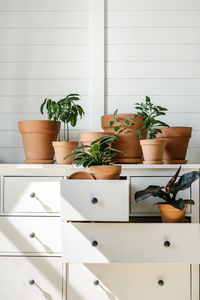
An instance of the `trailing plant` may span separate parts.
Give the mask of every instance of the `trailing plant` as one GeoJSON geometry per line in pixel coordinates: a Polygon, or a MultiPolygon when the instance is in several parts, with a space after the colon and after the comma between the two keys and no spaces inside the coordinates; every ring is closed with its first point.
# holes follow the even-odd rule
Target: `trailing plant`
{"type": "MultiPolygon", "coordinates": [[[[60,121],[64,123],[64,140],[69,141],[69,124],[73,127],[75,127],[77,123],[78,117],[82,118],[84,114],[84,111],[82,107],[78,104],[75,103],[80,100],[80,95],[78,94],[69,94],[64,98],[58,101],[57,102],[47,98],[45,99],[40,108],[40,111],[43,116],[44,112],[44,108],[46,108],[49,122],[50,121],[60,121]]],[[[59,141],[60,139],[60,133],[59,135],[59,141]]]]}
{"type": "Polygon", "coordinates": [[[73,165],[74,164],[77,166],[82,166],[86,168],[87,167],[99,165],[108,165],[112,164],[113,159],[116,157],[116,152],[120,152],[123,153],[122,151],[112,148],[112,144],[117,141],[117,137],[113,136],[105,135],[93,141],[90,145],[80,146],[74,149],[72,153],[66,157],[64,158],[66,159],[72,157],[74,157],[73,165]],[[87,152],[82,151],[87,148],[87,152]]]}
{"type": "Polygon", "coordinates": [[[146,199],[150,197],[151,196],[160,198],[164,200],[164,202],[158,202],[153,205],[164,204],[168,204],[180,210],[183,210],[185,204],[194,204],[194,201],[190,199],[186,199],[178,198],[177,200],[177,196],[178,192],[190,188],[191,184],[200,177],[200,172],[196,171],[191,172],[183,174],[177,181],[177,179],[181,169],[181,167],[180,166],[176,173],[167,184],[164,190],[164,186],[151,185],[149,186],[145,189],[141,191],[136,192],[135,196],[135,200],[137,203],[146,199]]]}
{"type": "MultiPolygon", "coordinates": [[[[165,115],[165,113],[167,110],[166,108],[159,106],[154,105],[151,101],[150,97],[146,96],[145,102],[137,103],[136,102],[135,107],[136,109],[138,114],[141,115],[144,123],[144,126],[141,128],[144,129],[149,133],[149,138],[151,139],[155,139],[157,133],[161,133],[162,131],[158,128],[159,126],[170,127],[167,124],[157,119],[157,117],[165,115]]],[[[139,130],[140,131],[138,135],[139,138],[141,138],[141,131],[139,130]]]]}
{"type": "Polygon", "coordinates": [[[135,125],[133,121],[134,121],[136,117],[137,119],[137,115],[133,115],[130,119],[122,120],[118,117],[117,118],[118,109],[116,109],[113,114],[113,119],[114,120],[110,121],[110,126],[113,126],[115,123],[114,132],[116,132],[118,136],[119,135],[122,133],[126,134],[131,132],[133,131],[137,133],[138,134],[140,134],[140,131],[134,128],[134,124],[135,125]]]}

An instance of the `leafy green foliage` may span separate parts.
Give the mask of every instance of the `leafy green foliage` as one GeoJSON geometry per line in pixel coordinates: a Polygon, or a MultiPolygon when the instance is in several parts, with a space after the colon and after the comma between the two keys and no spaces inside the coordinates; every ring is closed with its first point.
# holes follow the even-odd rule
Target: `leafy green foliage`
{"type": "Polygon", "coordinates": [[[167,109],[163,107],[154,105],[151,101],[151,100],[147,95],[145,101],[146,102],[136,103],[135,106],[136,110],[137,108],[137,113],[142,116],[143,121],[145,124],[142,129],[145,129],[148,133],[149,131],[149,138],[151,139],[155,139],[157,133],[161,133],[162,131],[158,128],[156,127],[162,126],[169,127],[167,124],[157,119],[157,117],[165,115],[165,111],[167,111],[167,109]]]}
{"type": "Polygon", "coordinates": [[[112,136],[106,135],[104,136],[99,138],[93,141],[90,145],[80,146],[74,149],[72,153],[66,157],[64,158],[66,159],[70,157],[74,157],[74,159],[73,163],[77,166],[89,167],[93,165],[109,165],[117,155],[116,153],[118,152],[123,153],[122,151],[112,148],[112,144],[117,141],[117,136],[112,136]],[[83,149],[87,149],[87,152],[84,152],[83,149]]]}
{"type": "Polygon", "coordinates": [[[49,122],[50,121],[60,121],[64,123],[64,137],[68,142],[69,140],[69,124],[73,127],[75,127],[77,123],[78,117],[82,118],[84,114],[84,111],[82,107],[78,104],[75,103],[80,100],[80,95],[78,94],[69,94],[64,98],[58,101],[57,102],[46,98],[42,104],[40,108],[40,111],[43,116],[44,112],[44,108],[46,108],[49,122]],[[66,138],[65,127],[65,123],[67,126],[67,138],[66,138]]]}
{"type": "Polygon", "coordinates": [[[163,189],[164,187],[153,185],[148,186],[147,188],[141,191],[137,191],[135,195],[135,201],[138,202],[142,201],[150,197],[151,196],[160,198],[164,200],[166,202],[158,202],[154,204],[154,205],[166,203],[180,210],[183,210],[185,204],[194,204],[194,201],[189,199],[184,199],[180,198],[176,200],[177,193],[182,190],[188,189],[194,181],[200,178],[200,172],[196,171],[190,172],[182,175],[176,183],[176,181],[178,177],[181,167],[180,167],[175,174],[168,183],[165,188],[165,192],[163,189]]]}
{"type": "Polygon", "coordinates": [[[110,126],[113,126],[115,123],[114,132],[116,132],[118,136],[119,135],[122,133],[126,134],[131,132],[134,131],[138,134],[140,134],[140,132],[138,130],[134,129],[134,122],[133,122],[136,117],[137,119],[137,115],[132,116],[130,119],[131,120],[122,120],[117,116],[118,110],[119,109],[116,109],[113,114],[113,119],[114,120],[110,121],[110,126]]]}

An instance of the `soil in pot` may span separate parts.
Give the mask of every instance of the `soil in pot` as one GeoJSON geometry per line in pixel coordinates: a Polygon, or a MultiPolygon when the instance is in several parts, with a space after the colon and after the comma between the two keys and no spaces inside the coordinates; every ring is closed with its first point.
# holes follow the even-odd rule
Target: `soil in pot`
{"type": "Polygon", "coordinates": [[[169,164],[184,164],[188,162],[185,159],[188,147],[188,145],[191,135],[192,131],[192,127],[160,127],[162,133],[157,134],[157,139],[161,140],[165,140],[167,142],[163,157],[163,159],[164,163],[169,164]]]}
{"type": "MultiPolygon", "coordinates": [[[[105,132],[107,133],[103,132],[80,132],[79,135],[79,139],[82,146],[89,145],[90,145],[90,143],[99,138],[106,135],[110,135],[112,136],[115,134],[112,132],[105,132]]],[[[86,150],[88,149],[83,149],[84,152],[88,151],[86,150]]]]}
{"type": "Polygon", "coordinates": [[[121,166],[115,165],[102,165],[100,166],[91,166],[88,168],[90,173],[92,174],[95,179],[107,179],[105,180],[114,179],[119,179],[121,171],[121,166]]]}
{"type": "MultiPolygon", "coordinates": [[[[139,138],[138,140],[137,135],[135,132],[131,132],[126,134],[125,133],[121,133],[118,137],[118,141],[115,143],[114,147],[119,150],[123,151],[126,155],[119,153],[117,159],[114,160],[118,163],[141,163],[142,161],[142,150],[141,148],[139,138]]],[[[117,123],[112,126],[110,126],[110,121],[113,121],[113,114],[109,114],[101,117],[102,128],[103,128],[105,132],[113,132],[114,134],[114,127],[117,126],[117,123]]],[[[141,129],[145,123],[142,122],[142,118],[143,117],[139,116],[133,121],[135,124],[134,128],[137,129],[141,129]]],[[[121,120],[130,120],[132,116],[136,115],[134,114],[117,114],[116,117],[117,117],[121,120]]],[[[142,129],[142,137],[146,139],[146,131],[142,129]]]]}
{"type": "Polygon", "coordinates": [[[60,127],[60,122],[56,122],[44,120],[28,120],[24,121],[20,121],[18,124],[20,132],[22,135],[24,150],[26,159],[25,163],[37,164],[38,163],[46,164],[54,162],[53,157],[54,159],[54,150],[52,144],[53,141],[57,139],[60,127]]]}
{"type": "Polygon", "coordinates": [[[186,203],[183,211],[182,211],[168,204],[159,204],[158,206],[161,214],[162,222],[165,223],[185,223],[185,218],[184,220],[186,209],[187,209],[187,205],[186,203]]]}
{"type": "Polygon", "coordinates": [[[166,143],[166,141],[162,140],[151,139],[148,139],[144,140],[140,140],[140,141],[142,148],[144,159],[143,163],[146,164],[163,164],[163,154],[165,149],[166,143]]]}
{"type": "Polygon", "coordinates": [[[71,142],[65,141],[56,141],[58,142],[53,142],[53,146],[55,150],[56,160],[58,164],[72,164],[74,157],[70,157],[70,158],[64,160],[65,157],[72,153],[73,150],[77,147],[78,147],[78,142],[74,142],[70,141],[71,142]]]}

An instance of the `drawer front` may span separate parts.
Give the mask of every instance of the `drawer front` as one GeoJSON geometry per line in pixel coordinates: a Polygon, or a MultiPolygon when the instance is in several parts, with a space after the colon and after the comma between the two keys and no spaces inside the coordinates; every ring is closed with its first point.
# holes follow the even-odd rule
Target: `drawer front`
{"type": "MultiPolygon", "coordinates": [[[[166,186],[167,182],[172,178],[170,177],[132,177],[131,180],[131,213],[136,214],[145,213],[154,214],[158,212],[159,212],[158,205],[154,206],[152,205],[158,202],[159,198],[151,197],[150,197],[145,200],[138,203],[135,202],[135,194],[136,192],[144,189],[148,186],[151,185],[155,185],[166,186]]],[[[191,199],[191,189],[189,189],[179,192],[178,196],[180,196],[180,198],[187,199],[191,199]]],[[[188,206],[187,212],[191,212],[191,206],[188,206]]]]}
{"type": "Polygon", "coordinates": [[[63,262],[70,262],[97,263],[170,263],[200,263],[200,242],[199,225],[195,224],[125,224],[103,223],[105,224],[95,223],[63,223],[63,262]]]}
{"type": "Polygon", "coordinates": [[[61,252],[61,223],[59,217],[0,217],[0,254],[11,253],[48,253],[61,252]]]}
{"type": "Polygon", "coordinates": [[[171,299],[182,300],[190,300],[190,265],[180,264],[179,265],[173,264],[91,264],[69,264],[68,273],[68,284],[67,288],[68,294],[68,299],[73,300],[80,300],[80,294],[81,296],[81,300],[109,300],[113,299],[126,300],[132,300],[134,299],[145,300],[149,299],[149,295],[152,295],[152,299],[157,300],[167,300],[171,299]],[[95,285],[96,280],[98,280],[100,284],[95,285]]]}
{"type": "Polygon", "coordinates": [[[0,257],[0,283],[0,299],[5,300],[20,300],[24,299],[33,300],[47,300],[45,299],[54,300],[62,300],[62,266],[60,258],[41,258],[29,257],[25,258],[13,257],[0,257]],[[30,285],[29,281],[34,279],[35,284],[30,285]]]}
{"type": "Polygon", "coordinates": [[[76,221],[129,221],[129,182],[126,180],[61,180],[61,216],[63,220],[76,221]]]}
{"type": "Polygon", "coordinates": [[[60,211],[60,179],[63,177],[4,177],[4,212],[11,213],[52,213],[60,211]]]}

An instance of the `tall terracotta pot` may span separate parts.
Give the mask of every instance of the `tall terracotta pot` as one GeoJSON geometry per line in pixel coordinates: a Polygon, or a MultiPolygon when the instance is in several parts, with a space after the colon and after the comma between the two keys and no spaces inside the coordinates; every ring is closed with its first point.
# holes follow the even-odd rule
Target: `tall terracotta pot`
{"type": "Polygon", "coordinates": [[[159,204],[158,206],[161,214],[162,222],[165,223],[183,223],[187,221],[184,218],[187,207],[187,205],[186,203],[183,211],[182,211],[168,204],[159,204]]]}
{"type": "MultiPolygon", "coordinates": [[[[115,159],[116,162],[121,163],[141,163],[142,161],[142,150],[141,148],[139,138],[138,140],[137,135],[135,132],[131,132],[126,134],[122,133],[118,136],[118,141],[115,143],[114,147],[117,149],[122,151],[126,153],[126,155],[119,153],[117,159],[115,159]]],[[[114,127],[118,125],[116,124],[110,127],[110,121],[114,120],[113,119],[113,114],[109,114],[101,117],[101,121],[102,127],[103,128],[105,132],[114,132],[114,127]]],[[[138,115],[139,116],[135,119],[133,121],[135,125],[134,128],[136,129],[140,129],[142,128],[144,124],[142,121],[142,117],[138,115]]],[[[117,114],[117,117],[121,120],[130,120],[131,117],[135,115],[136,114],[117,114]]],[[[142,137],[146,139],[146,131],[142,130],[142,137]]]]}
{"type": "Polygon", "coordinates": [[[58,142],[53,142],[53,146],[55,150],[56,160],[58,164],[72,164],[74,157],[69,158],[67,159],[63,159],[67,156],[70,155],[75,148],[78,147],[78,142],[74,142],[70,141],[71,142],[65,141],[56,141],[58,142]]]}
{"type": "MultiPolygon", "coordinates": [[[[79,135],[79,139],[82,146],[89,145],[90,145],[90,143],[99,138],[106,135],[110,135],[112,136],[115,134],[112,132],[105,132],[107,133],[103,132],[80,132],[79,135]]],[[[83,151],[87,152],[87,149],[83,149],[83,151]]]]}
{"type": "Polygon", "coordinates": [[[56,140],[59,132],[60,126],[60,122],[56,122],[44,120],[26,120],[24,121],[20,121],[18,124],[20,132],[22,135],[24,150],[26,158],[25,163],[37,164],[38,163],[45,164],[54,163],[54,150],[52,144],[52,142],[56,140]]]}
{"type": "Polygon", "coordinates": [[[146,164],[163,164],[163,155],[166,144],[166,141],[162,140],[151,139],[148,139],[144,140],[140,140],[140,145],[141,143],[144,159],[143,163],[146,164]]]}
{"type": "Polygon", "coordinates": [[[192,131],[192,127],[158,127],[161,129],[162,133],[157,134],[157,139],[161,140],[165,140],[167,142],[163,157],[163,159],[164,163],[169,164],[183,164],[187,163],[187,160],[185,160],[186,155],[189,141],[191,136],[192,131]]]}

